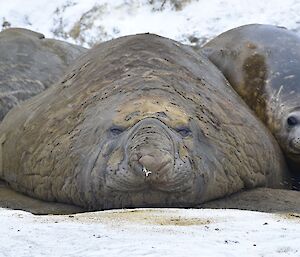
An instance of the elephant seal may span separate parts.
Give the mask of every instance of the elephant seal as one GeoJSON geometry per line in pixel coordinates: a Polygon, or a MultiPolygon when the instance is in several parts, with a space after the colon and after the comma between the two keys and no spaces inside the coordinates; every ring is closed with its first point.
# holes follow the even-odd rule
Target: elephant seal
{"type": "Polygon", "coordinates": [[[134,207],[188,207],[231,194],[240,190],[258,187],[284,187],[286,170],[280,150],[274,139],[231,87],[220,71],[204,56],[198,54],[189,47],[151,33],[124,37],[100,44],[81,56],[63,79],[56,85],[16,107],[7,114],[0,126],[0,134],[4,138],[0,147],[0,178],[8,182],[13,189],[39,199],[74,204],[89,210],[134,207]]]}
{"type": "Polygon", "coordinates": [[[0,32],[0,122],[12,107],[17,105],[21,102],[41,92],[57,81],[64,73],[67,67],[82,53],[86,51],[85,48],[60,41],[52,39],[45,39],[44,35],[30,30],[18,28],[12,28],[0,32]]]}
{"type": "Polygon", "coordinates": [[[201,51],[205,53],[208,57],[223,73],[233,87],[266,125],[271,131],[277,140],[289,162],[291,168],[297,176],[300,176],[300,84],[300,39],[298,35],[284,28],[270,25],[251,24],[236,28],[223,33],[206,44],[201,51]]]}

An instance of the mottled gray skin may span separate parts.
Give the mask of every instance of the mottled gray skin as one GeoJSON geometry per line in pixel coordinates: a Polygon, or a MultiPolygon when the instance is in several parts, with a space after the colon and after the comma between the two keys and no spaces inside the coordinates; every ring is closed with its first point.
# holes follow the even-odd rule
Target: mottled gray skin
{"type": "Polygon", "coordinates": [[[44,35],[26,29],[12,28],[0,32],[0,122],[12,107],[17,105],[21,102],[43,91],[54,83],[63,75],[69,65],[82,53],[86,51],[85,48],[60,41],[52,39],[45,39],[44,35]]]}
{"type": "Polygon", "coordinates": [[[102,209],[132,207],[171,207],[194,206],[200,203],[225,196],[243,189],[266,186],[273,187],[283,187],[286,170],[278,146],[269,133],[230,86],[219,70],[203,56],[194,52],[191,48],[165,38],[149,34],[144,34],[119,38],[96,46],[81,57],[61,82],[13,109],[5,118],[0,126],[0,134],[3,138],[1,150],[0,177],[9,183],[15,190],[40,199],[74,204],[87,209],[102,209]]]}
{"type": "Polygon", "coordinates": [[[243,98],[250,107],[256,112],[259,117],[268,127],[276,138],[288,160],[290,165],[294,172],[300,174],[300,82],[300,39],[298,35],[284,28],[270,25],[251,24],[236,28],[223,33],[206,44],[202,50],[209,58],[223,73],[233,87],[243,98]]]}

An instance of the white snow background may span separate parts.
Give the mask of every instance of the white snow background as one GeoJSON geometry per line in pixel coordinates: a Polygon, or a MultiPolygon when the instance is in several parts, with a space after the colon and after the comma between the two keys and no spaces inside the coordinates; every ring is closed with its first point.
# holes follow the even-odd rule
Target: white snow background
{"type": "MultiPolygon", "coordinates": [[[[66,216],[35,216],[27,212],[0,209],[0,256],[106,256],[112,257],[117,256],[192,256],[215,257],[223,256],[238,257],[256,256],[269,257],[300,256],[300,215],[269,214],[245,211],[231,210],[155,209],[107,211],[66,216]]],[[[28,28],[42,33],[48,36],[91,47],[94,43],[125,35],[146,32],[154,33],[190,44],[200,44],[222,32],[231,28],[250,23],[265,23],[284,26],[298,33],[300,25],[300,0],[253,0],[249,1],[233,0],[229,1],[215,0],[184,1],[134,0],[81,0],[0,0],[0,24],[28,28]]]]}
{"type": "Polygon", "coordinates": [[[211,0],[112,0],[15,0],[0,0],[0,22],[8,21],[13,27],[23,27],[38,31],[49,37],[54,37],[89,46],[97,42],[125,35],[146,32],[154,33],[180,41],[188,44],[194,37],[202,39],[211,38],[231,28],[250,23],[265,23],[283,26],[298,31],[300,24],[300,0],[294,0],[211,0]]]}

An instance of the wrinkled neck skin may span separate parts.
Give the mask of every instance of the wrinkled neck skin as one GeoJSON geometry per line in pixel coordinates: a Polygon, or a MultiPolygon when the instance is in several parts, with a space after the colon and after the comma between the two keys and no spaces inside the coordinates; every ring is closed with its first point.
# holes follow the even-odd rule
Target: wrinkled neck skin
{"type": "MultiPolygon", "coordinates": [[[[91,152],[95,156],[90,157],[85,167],[88,172],[80,172],[78,179],[78,188],[80,188],[82,203],[77,203],[80,205],[88,203],[89,209],[107,209],[124,207],[163,206],[190,206],[201,202],[205,190],[204,175],[199,171],[204,170],[198,165],[194,152],[197,147],[197,143],[193,138],[197,132],[196,124],[186,114],[185,110],[181,107],[172,105],[167,98],[156,96],[141,96],[130,99],[117,95],[106,101],[101,108],[101,116],[97,123],[95,133],[91,135],[88,131],[95,130],[95,121],[94,110],[90,110],[84,123],[86,127],[80,128],[87,138],[81,142],[91,141],[91,152]],[[94,145],[92,141],[99,142],[94,145]],[[97,135],[98,131],[103,133],[97,135]]],[[[80,145],[77,150],[81,151],[80,145]]]]}

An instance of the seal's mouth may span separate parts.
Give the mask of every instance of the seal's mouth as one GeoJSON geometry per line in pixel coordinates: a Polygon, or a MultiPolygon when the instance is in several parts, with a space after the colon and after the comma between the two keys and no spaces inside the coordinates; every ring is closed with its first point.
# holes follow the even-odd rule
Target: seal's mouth
{"type": "Polygon", "coordinates": [[[291,154],[297,156],[299,156],[300,154],[300,138],[293,138],[289,140],[288,149],[290,153],[291,154]]]}
{"type": "Polygon", "coordinates": [[[129,160],[129,165],[136,176],[143,177],[143,181],[147,184],[150,185],[161,184],[159,185],[167,184],[170,177],[173,172],[174,174],[174,157],[167,153],[160,152],[161,156],[155,158],[149,155],[145,155],[141,157],[134,160],[132,159],[129,160]]]}
{"type": "Polygon", "coordinates": [[[146,178],[147,179],[149,179],[146,181],[150,181],[156,174],[164,174],[168,172],[172,172],[174,167],[173,166],[173,162],[168,162],[158,169],[152,171],[144,166],[142,166],[142,171],[146,178]]]}
{"type": "Polygon", "coordinates": [[[143,181],[143,184],[148,188],[159,190],[168,191],[169,186],[168,185],[175,175],[174,169],[175,161],[174,146],[169,136],[165,135],[165,132],[155,127],[148,126],[140,128],[130,142],[127,151],[129,157],[128,160],[128,166],[134,175],[143,181]]]}

